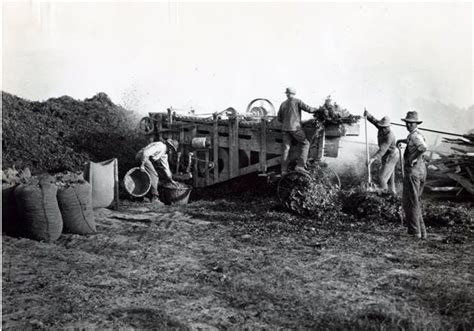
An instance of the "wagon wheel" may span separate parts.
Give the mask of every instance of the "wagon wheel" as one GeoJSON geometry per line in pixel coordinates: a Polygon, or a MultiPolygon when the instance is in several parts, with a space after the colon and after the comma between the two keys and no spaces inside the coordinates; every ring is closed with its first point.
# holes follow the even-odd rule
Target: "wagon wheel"
{"type": "Polygon", "coordinates": [[[259,98],[252,100],[247,107],[246,114],[250,115],[251,116],[274,116],[276,115],[275,108],[271,102],[267,99],[263,98],[259,98]]]}
{"type": "Polygon", "coordinates": [[[303,185],[313,180],[310,174],[296,171],[293,171],[283,176],[279,181],[277,185],[277,195],[281,203],[285,203],[287,199],[290,195],[293,189],[297,185],[303,185]]]}
{"type": "Polygon", "coordinates": [[[147,117],[145,117],[141,119],[139,123],[139,130],[146,134],[152,133],[154,130],[153,122],[152,122],[151,118],[147,117]]]}

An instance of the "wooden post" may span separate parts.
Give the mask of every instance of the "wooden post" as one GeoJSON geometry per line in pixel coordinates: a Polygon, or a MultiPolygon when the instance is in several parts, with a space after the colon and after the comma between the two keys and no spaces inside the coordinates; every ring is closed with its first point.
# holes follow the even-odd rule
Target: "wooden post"
{"type": "Polygon", "coordinates": [[[197,151],[194,155],[194,173],[193,177],[194,187],[197,187],[198,183],[198,161],[199,163],[197,156],[197,151]]]}
{"type": "Polygon", "coordinates": [[[261,124],[260,129],[261,130],[260,135],[260,152],[259,156],[260,166],[260,171],[264,173],[266,173],[267,169],[266,158],[267,147],[266,142],[266,121],[263,117],[261,120],[261,124]]]}
{"type": "Polygon", "coordinates": [[[213,151],[214,172],[214,183],[219,182],[219,178],[218,159],[219,137],[218,134],[218,118],[216,113],[214,113],[213,116],[213,132],[212,141],[213,147],[212,145],[213,151]]]}
{"type": "Polygon", "coordinates": [[[239,156],[238,152],[239,146],[239,125],[237,116],[229,117],[229,170],[230,174],[229,175],[229,179],[238,176],[239,172],[239,156]]]}
{"type": "Polygon", "coordinates": [[[209,178],[210,180],[209,171],[209,149],[205,149],[205,178],[206,186],[210,185],[209,184],[209,178]]]}
{"type": "Polygon", "coordinates": [[[115,203],[115,207],[118,211],[120,203],[119,202],[119,189],[118,170],[118,159],[115,159],[114,166],[114,187],[115,203]]]}
{"type": "Polygon", "coordinates": [[[228,170],[229,168],[228,175],[228,179],[232,178],[236,161],[234,158],[234,154],[233,149],[234,149],[233,142],[233,119],[229,117],[228,122],[228,135],[229,155],[229,159],[228,170]]]}
{"type": "Polygon", "coordinates": [[[168,129],[171,129],[171,126],[173,122],[172,115],[172,109],[170,108],[167,109],[168,115],[168,125],[169,125],[168,129]]]}
{"type": "Polygon", "coordinates": [[[160,113],[158,114],[157,115],[157,128],[158,140],[162,140],[162,135],[163,123],[163,115],[164,114],[160,113]]]}

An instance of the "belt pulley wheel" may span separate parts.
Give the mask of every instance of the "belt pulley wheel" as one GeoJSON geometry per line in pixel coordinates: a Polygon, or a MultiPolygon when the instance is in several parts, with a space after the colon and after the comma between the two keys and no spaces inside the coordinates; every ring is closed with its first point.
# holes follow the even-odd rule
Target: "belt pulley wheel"
{"type": "Polygon", "coordinates": [[[246,114],[250,116],[261,116],[259,117],[268,116],[272,116],[276,115],[275,108],[271,102],[267,99],[262,98],[259,98],[252,100],[247,107],[246,114]]]}
{"type": "Polygon", "coordinates": [[[149,117],[145,117],[141,119],[139,123],[139,130],[144,133],[147,134],[149,134],[153,132],[154,131],[154,127],[152,119],[149,117]]]}

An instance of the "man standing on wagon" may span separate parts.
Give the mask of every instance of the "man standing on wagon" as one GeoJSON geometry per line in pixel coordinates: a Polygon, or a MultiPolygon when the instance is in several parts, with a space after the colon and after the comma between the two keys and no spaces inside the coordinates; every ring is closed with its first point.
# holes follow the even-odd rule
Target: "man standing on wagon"
{"type": "Polygon", "coordinates": [[[281,129],[283,134],[281,166],[281,174],[284,175],[288,172],[288,159],[290,148],[293,142],[296,142],[299,150],[297,161],[296,171],[306,172],[305,168],[308,156],[310,145],[302,128],[301,123],[301,111],[305,111],[309,113],[316,113],[316,108],[311,107],[293,96],[297,93],[294,88],[288,87],[285,92],[288,99],[281,104],[278,113],[278,121],[282,123],[281,129]]]}
{"type": "Polygon", "coordinates": [[[398,161],[399,157],[396,146],[396,138],[390,127],[390,120],[388,116],[386,116],[379,120],[374,117],[365,109],[364,114],[367,120],[377,127],[378,131],[377,139],[379,148],[369,161],[369,164],[377,160],[381,161],[382,163],[379,174],[379,184],[382,189],[387,190],[388,188],[387,182],[390,182],[390,191],[396,194],[395,185],[395,167],[398,161]]]}

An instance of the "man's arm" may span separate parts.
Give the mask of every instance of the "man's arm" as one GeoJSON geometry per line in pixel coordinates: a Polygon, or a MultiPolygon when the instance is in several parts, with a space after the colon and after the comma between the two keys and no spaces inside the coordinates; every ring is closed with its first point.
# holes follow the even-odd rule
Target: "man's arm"
{"type": "Polygon", "coordinates": [[[426,152],[427,148],[426,142],[425,142],[423,137],[418,135],[416,135],[412,137],[413,141],[413,142],[416,147],[416,151],[412,154],[411,154],[409,160],[408,158],[408,163],[413,166],[415,161],[422,155],[426,152]]]}
{"type": "Polygon", "coordinates": [[[307,105],[303,102],[300,100],[299,99],[298,105],[299,109],[309,113],[314,113],[318,110],[316,108],[312,107],[311,107],[307,105]]]}
{"type": "Polygon", "coordinates": [[[364,112],[364,116],[366,116],[368,121],[378,128],[379,128],[379,120],[375,118],[375,117],[366,110],[364,112]]]}
{"type": "Polygon", "coordinates": [[[282,110],[283,102],[280,106],[277,116],[278,121],[282,123],[283,121],[283,115],[282,110]]]}

